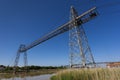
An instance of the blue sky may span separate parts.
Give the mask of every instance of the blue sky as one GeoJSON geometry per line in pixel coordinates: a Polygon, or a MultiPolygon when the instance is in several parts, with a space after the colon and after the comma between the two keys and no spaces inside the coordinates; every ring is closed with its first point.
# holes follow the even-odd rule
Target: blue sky
{"type": "MultiPolygon", "coordinates": [[[[29,44],[35,40],[41,37],[45,34],[48,33],[61,25],[65,23],[69,20],[70,12],[70,6],[73,5],[76,9],[78,11],[79,15],[93,6],[97,6],[98,7],[97,11],[99,12],[99,16],[95,19],[83,25],[83,26],[85,30],[89,41],[89,45],[90,45],[96,62],[109,61],[120,61],[120,9],[120,1],[118,0],[46,0],[0,0],[0,64],[7,65],[13,65],[17,50],[20,44],[24,44],[28,45],[29,44]]],[[[49,65],[65,65],[69,64],[69,49],[68,45],[69,39],[68,32],[62,34],[47,41],[33,48],[28,51],[28,61],[29,65],[42,65],[40,66],[49,65]]],[[[23,65],[23,54],[21,54],[20,62],[19,65],[23,65]]]]}

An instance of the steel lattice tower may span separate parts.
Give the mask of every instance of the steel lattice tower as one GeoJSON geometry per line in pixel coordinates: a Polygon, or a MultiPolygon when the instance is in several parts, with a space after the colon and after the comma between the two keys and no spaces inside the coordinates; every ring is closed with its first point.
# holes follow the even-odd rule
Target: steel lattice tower
{"type": "Polygon", "coordinates": [[[20,56],[21,53],[25,54],[24,55],[24,62],[25,71],[26,73],[28,64],[27,57],[27,51],[21,52],[22,51],[20,50],[25,48],[25,45],[22,44],[22,46],[21,44],[17,52],[14,65],[14,74],[16,72],[16,68],[17,68],[20,56]]]}
{"type": "Polygon", "coordinates": [[[89,48],[87,37],[85,33],[84,29],[81,24],[82,23],[77,23],[79,22],[75,19],[79,16],[78,15],[76,11],[72,6],[71,8],[70,19],[76,22],[74,22],[74,23],[70,25],[70,28],[72,27],[71,26],[75,26],[73,27],[72,28],[72,29],[69,30],[69,41],[70,55],[70,67],[91,67],[89,66],[93,67],[95,66],[95,62],[92,54],[91,51],[90,46],[89,48]]]}

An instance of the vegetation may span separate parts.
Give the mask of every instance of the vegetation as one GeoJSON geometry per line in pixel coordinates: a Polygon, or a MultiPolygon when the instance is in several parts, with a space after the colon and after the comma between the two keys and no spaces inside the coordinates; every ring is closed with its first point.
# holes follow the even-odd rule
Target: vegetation
{"type": "MultiPolygon", "coordinates": [[[[62,66],[39,66],[31,65],[33,66],[22,67],[18,67],[20,66],[16,67],[16,71],[19,72],[21,72],[25,70],[26,69],[29,71],[41,70],[45,69],[43,70],[48,69],[64,69],[66,67],[62,66]]],[[[0,73],[8,73],[13,72],[14,68],[15,67],[9,66],[0,65],[0,73]]]]}
{"type": "Polygon", "coordinates": [[[16,74],[12,73],[14,72],[14,67],[0,65],[1,69],[0,67],[0,78],[5,78],[18,77],[31,76],[35,76],[43,74],[52,74],[57,72],[61,70],[62,68],[62,70],[66,67],[62,66],[56,66],[58,67],[54,66],[33,66],[35,65],[24,67],[17,67],[16,70],[16,74]]]}
{"type": "Polygon", "coordinates": [[[51,80],[120,80],[120,68],[96,68],[94,69],[74,69],[64,70],[59,72],[55,75],[51,77],[51,80]]]}

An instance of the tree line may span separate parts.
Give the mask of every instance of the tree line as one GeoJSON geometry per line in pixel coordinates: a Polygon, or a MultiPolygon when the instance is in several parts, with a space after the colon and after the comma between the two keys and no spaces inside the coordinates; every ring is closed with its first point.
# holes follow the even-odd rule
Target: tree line
{"type": "MultiPolygon", "coordinates": [[[[17,67],[17,71],[22,71],[26,69],[30,71],[37,70],[50,69],[65,69],[67,67],[63,66],[40,66],[33,65],[24,67],[22,66],[23,67],[17,66],[16,69],[17,67]]],[[[0,65],[0,72],[13,72],[14,68],[14,66],[8,66],[0,65]]]]}

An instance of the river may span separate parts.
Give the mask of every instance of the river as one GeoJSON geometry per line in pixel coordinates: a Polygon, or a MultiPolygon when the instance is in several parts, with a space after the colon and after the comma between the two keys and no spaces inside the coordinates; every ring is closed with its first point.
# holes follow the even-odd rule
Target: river
{"type": "Polygon", "coordinates": [[[14,78],[6,79],[0,79],[1,80],[50,80],[50,78],[52,75],[51,74],[47,74],[47,75],[33,76],[31,78],[31,76],[24,78],[17,78],[19,77],[12,79],[14,78]]]}

